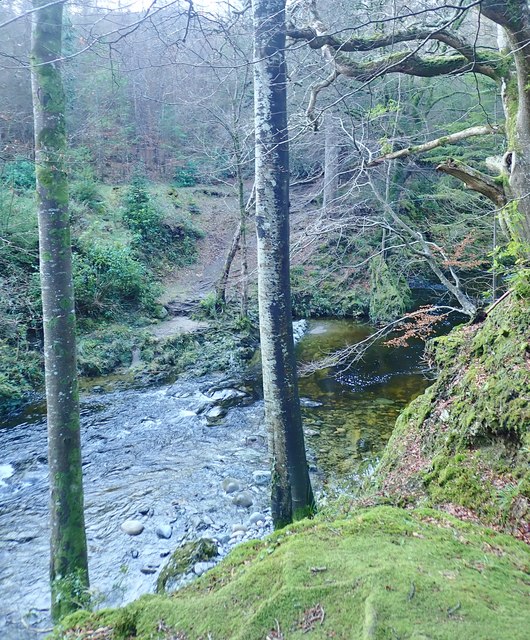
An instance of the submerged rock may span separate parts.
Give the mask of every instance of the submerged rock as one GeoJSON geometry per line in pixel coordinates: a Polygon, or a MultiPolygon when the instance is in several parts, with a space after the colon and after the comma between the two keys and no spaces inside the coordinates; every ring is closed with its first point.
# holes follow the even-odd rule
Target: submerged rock
{"type": "Polygon", "coordinates": [[[253,482],[257,485],[262,486],[269,484],[271,477],[271,471],[267,470],[257,470],[252,473],[253,482]]]}
{"type": "Polygon", "coordinates": [[[228,477],[222,481],[221,485],[223,489],[226,493],[233,493],[240,490],[241,486],[240,482],[236,479],[228,477]]]}
{"type": "Polygon", "coordinates": [[[248,491],[243,492],[239,493],[232,499],[233,504],[237,506],[241,506],[247,508],[253,505],[254,500],[254,496],[248,491]]]}

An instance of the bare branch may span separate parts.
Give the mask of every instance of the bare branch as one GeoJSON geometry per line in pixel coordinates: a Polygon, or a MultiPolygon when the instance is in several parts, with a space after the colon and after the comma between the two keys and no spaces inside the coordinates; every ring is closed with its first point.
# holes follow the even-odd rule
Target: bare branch
{"type": "Polygon", "coordinates": [[[369,348],[379,340],[385,337],[406,323],[413,321],[423,316],[427,313],[432,314],[440,313],[440,319],[451,313],[456,313],[461,314],[463,310],[450,306],[436,306],[438,305],[427,308],[422,308],[407,314],[387,324],[376,331],[363,340],[347,346],[340,350],[332,352],[328,354],[320,360],[304,363],[300,366],[299,371],[300,375],[305,376],[310,375],[318,370],[341,366],[343,371],[347,370],[356,362],[360,360],[369,348]]]}
{"type": "Polygon", "coordinates": [[[26,11],[21,14],[17,15],[2,23],[0,23],[0,29],[7,26],[34,13],[48,8],[58,4],[63,4],[68,0],[52,0],[46,4],[30,9],[26,11]]]}

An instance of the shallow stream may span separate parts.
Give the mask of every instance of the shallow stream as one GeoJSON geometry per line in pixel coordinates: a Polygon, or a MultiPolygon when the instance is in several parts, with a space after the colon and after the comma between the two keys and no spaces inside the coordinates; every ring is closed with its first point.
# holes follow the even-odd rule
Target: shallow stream
{"type": "MultiPolygon", "coordinates": [[[[233,407],[216,425],[208,424],[204,413],[197,413],[216,378],[177,382],[168,386],[85,395],[82,402],[82,441],[84,460],[87,535],[89,548],[91,585],[102,604],[119,605],[153,589],[157,575],[169,552],[187,540],[205,536],[218,539],[225,553],[238,539],[268,532],[268,519],[259,529],[249,527],[248,534],[234,533],[232,528],[245,524],[253,511],[267,515],[268,488],[255,473],[268,470],[262,403],[247,396],[242,406],[233,407]],[[221,485],[227,477],[235,479],[252,500],[250,507],[236,506],[221,485]],[[146,528],[140,536],[130,537],[120,529],[122,522],[130,517],[141,521],[146,528]],[[171,539],[160,538],[155,529],[171,526],[171,539]]],[[[422,348],[420,344],[396,350],[376,344],[350,372],[322,371],[301,380],[302,405],[313,470],[332,478],[353,478],[376,462],[400,410],[429,384],[421,371],[422,348]]],[[[49,625],[46,427],[42,407],[35,406],[0,426],[0,637],[4,640],[22,640],[40,637],[36,630],[49,625]]],[[[344,320],[311,321],[308,332],[298,347],[299,360],[310,360],[320,354],[367,336],[370,326],[344,320]]]]}

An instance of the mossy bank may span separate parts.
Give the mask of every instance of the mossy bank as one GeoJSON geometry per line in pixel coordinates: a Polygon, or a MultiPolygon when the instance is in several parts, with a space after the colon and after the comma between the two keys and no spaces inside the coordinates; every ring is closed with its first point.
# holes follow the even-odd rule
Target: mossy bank
{"type": "Polygon", "coordinates": [[[427,351],[440,371],[437,381],[421,396],[409,405],[398,421],[377,473],[378,496],[398,504],[425,504],[436,506],[465,519],[479,521],[529,541],[530,465],[530,301],[526,291],[527,276],[513,292],[492,310],[482,324],[466,325],[456,329],[447,336],[433,341],[427,351]]]}
{"type": "Polygon", "coordinates": [[[450,640],[457,638],[523,640],[530,621],[527,604],[530,595],[529,558],[526,546],[512,538],[470,525],[431,510],[405,511],[387,506],[353,512],[347,519],[305,521],[276,533],[264,541],[242,545],[222,563],[191,586],[170,596],[146,596],[122,609],[102,611],[96,614],[77,613],[65,622],[70,631],[58,631],[54,638],[75,639],[101,638],[124,639],[170,639],[263,640],[267,638],[292,638],[383,639],[404,638],[450,640]],[[90,635],[98,628],[100,636],[90,635]]]}
{"type": "Polygon", "coordinates": [[[440,368],[439,380],[403,412],[371,485],[360,499],[344,495],[335,503],[322,508],[317,518],[282,529],[263,541],[242,545],[210,572],[186,588],[171,595],[146,596],[121,609],[79,613],[67,619],[54,638],[132,640],[170,639],[263,640],[267,638],[421,639],[516,640],[526,638],[530,622],[530,553],[525,541],[528,504],[529,350],[530,323],[529,300],[521,284],[489,314],[484,324],[464,326],[431,345],[430,352],[440,368]]]}

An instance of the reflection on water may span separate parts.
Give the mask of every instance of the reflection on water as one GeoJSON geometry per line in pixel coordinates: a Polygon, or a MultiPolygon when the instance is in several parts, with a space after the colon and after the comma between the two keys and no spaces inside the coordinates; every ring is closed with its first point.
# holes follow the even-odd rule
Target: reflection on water
{"type": "MultiPolygon", "coordinates": [[[[344,371],[329,369],[317,372],[300,380],[300,396],[322,403],[320,407],[303,407],[304,423],[310,446],[316,451],[319,463],[326,471],[342,476],[355,473],[364,467],[375,463],[390,436],[396,419],[401,410],[415,397],[424,391],[430,382],[422,372],[421,363],[423,344],[419,342],[406,348],[388,348],[381,341],[370,348],[361,360],[348,370],[344,371]]],[[[369,325],[345,320],[328,319],[311,322],[308,333],[297,347],[298,360],[302,362],[320,358],[327,353],[366,338],[373,329],[369,325]]]]}

